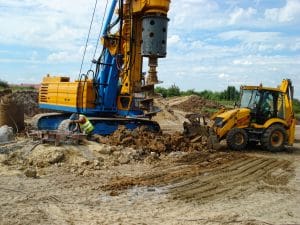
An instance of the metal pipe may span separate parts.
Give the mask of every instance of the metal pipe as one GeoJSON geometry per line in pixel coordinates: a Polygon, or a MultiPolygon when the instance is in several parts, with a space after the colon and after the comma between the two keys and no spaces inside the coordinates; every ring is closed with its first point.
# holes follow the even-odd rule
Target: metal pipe
{"type": "Polygon", "coordinates": [[[107,30],[110,26],[111,21],[114,14],[115,8],[118,1],[119,0],[112,0],[112,1],[108,14],[104,23],[104,25],[101,32],[101,36],[104,36],[106,34],[107,30]]]}

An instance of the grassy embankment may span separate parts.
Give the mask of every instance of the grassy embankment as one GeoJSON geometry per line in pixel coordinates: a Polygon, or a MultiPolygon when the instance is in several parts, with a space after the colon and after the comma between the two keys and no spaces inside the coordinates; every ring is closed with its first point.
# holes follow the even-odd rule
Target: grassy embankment
{"type": "Polygon", "coordinates": [[[29,86],[13,85],[9,85],[6,81],[0,80],[0,91],[7,89],[11,89],[13,92],[18,91],[37,90],[33,87],[29,86]]]}

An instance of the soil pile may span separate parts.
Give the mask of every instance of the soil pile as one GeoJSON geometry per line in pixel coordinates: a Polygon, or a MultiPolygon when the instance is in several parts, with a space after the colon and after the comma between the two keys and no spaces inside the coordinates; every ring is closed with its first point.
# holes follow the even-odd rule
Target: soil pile
{"type": "Polygon", "coordinates": [[[211,100],[203,99],[205,98],[198,96],[194,95],[190,95],[186,100],[181,102],[177,104],[172,105],[173,108],[181,110],[185,112],[193,112],[197,113],[205,111],[205,108],[212,108],[216,109],[221,107],[222,106],[218,103],[211,100]]]}
{"type": "Polygon", "coordinates": [[[18,99],[12,96],[12,93],[10,89],[7,89],[0,94],[0,126],[5,125],[6,125],[13,128],[15,132],[17,132],[24,129],[24,104],[19,102],[18,103],[18,99]]]}
{"type": "Polygon", "coordinates": [[[180,132],[176,132],[172,134],[164,133],[156,133],[150,132],[144,127],[138,128],[132,131],[129,130],[124,127],[121,127],[111,135],[105,137],[101,136],[97,136],[97,141],[100,143],[117,146],[120,145],[126,147],[130,147],[136,149],[141,149],[152,152],[158,153],[176,151],[200,151],[207,150],[207,137],[198,137],[197,139],[191,140],[180,132]]]}
{"type": "Polygon", "coordinates": [[[29,117],[35,116],[34,115],[43,112],[39,109],[38,104],[38,92],[36,91],[21,91],[13,92],[9,89],[2,91],[0,91],[0,101],[3,102],[14,102],[18,105],[24,105],[24,114],[29,117]]]}

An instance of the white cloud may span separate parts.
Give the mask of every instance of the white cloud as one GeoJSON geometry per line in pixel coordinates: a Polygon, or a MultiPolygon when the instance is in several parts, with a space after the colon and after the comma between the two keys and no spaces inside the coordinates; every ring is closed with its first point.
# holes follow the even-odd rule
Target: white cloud
{"type": "MultiPolygon", "coordinates": [[[[82,46],[78,48],[78,50],[63,51],[53,52],[52,53],[48,55],[47,60],[48,62],[53,63],[53,62],[57,63],[76,62],[82,60],[83,55],[85,47],[86,46],[82,46]]],[[[93,53],[95,48],[91,45],[88,45],[86,49],[85,57],[85,61],[87,61],[87,59],[91,59],[93,53]]]]}
{"type": "MultiPolygon", "coordinates": [[[[7,44],[16,44],[28,46],[32,46],[54,50],[52,49],[63,51],[78,48],[79,45],[82,45],[87,35],[88,27],[91,19],[91,15],[94,4],[94,0],[76,0],[78,1],[66,0],[63,1],[59,0],[46,1],[40,0],[25,0],[20,3],[20,1],[15,0],[12,0],[1,3],[1,8],[7,8],[7,10],[0,10],[0,16],[1,32],[0,43],[7,44]]],[[[104,8],[104,1],[99,2],[91,37],[96,38],[99,31],[104,8]]]]}
{"type": "Polygon", "coordinates": [[[298,0],[287,0],[286,5],[281,8],[276,8],[266,9],[265,12],[265,18],[272,21],[282,22],[282,23],[295,21],[298,20],[299,20],[300,14],[300,1],[298,0]]]}
{"type": "MultiPolygon", "coordinates": [[[[269,81],[279,84],[282,78],[289,77],[293,80],[296,86],[300,84],[299,79],[300,45],[299,26],[294,26],[299,20],[299,0],[287,0],[285,5],[280,8],[265,9],[265,2],[257,0],[253,1],[228,0],[224,1],[216,0],[177,0],[171,2],[169,16],[170,20],[168,34],[168,55],[166,59],[159,60],[159,79],[168,84],[176,83],[180,88],[200,90],[206,89],[223,90],[229,85],[250,84],[256,85],[260,83],[273,84],[269,81]],[[279,22],[285,22],[284,26],[279,22]]],[[[3,74],[9,74],[8,79],[18,80],[11,74],[18,74],[26,79],[31,74],[35,74],[39,82],[42,75],[48,72],[52,74],[69,74],[77,76],[80,63],[93,7],[95,0],[54,0],[50,1],[40,0],[0,0],[0,6],[6,9],[0,11],[0,47],[5,46],[0,51],[1,70],[3,74]],[[11,63],[17,64],[16,71],[11,72],[11,63]],[[18,49],[20,45],[26,49],[26,53],[18,49]],[[12,49],[6,50],[9,46],[13,46],[17,49],[12,49]]],[[[86,63],[88,64],[94,49],[95,42],[100,26],[106,1],[98,1],[99,3],[91,36],[92,40],[87,50],[86,63]]],[[[300,98],[300,87],[295,87],[295,91],[300,98]]]]}
{"type": "Polygon", "coordinates": [[[37,51],[33,51],[31,54],[30,59],[32,61],[36,61],[37,60],[39,55],[37,51]]]}
{"type": "Polygon", "coordinates": [[[71,55],[67,52],[63,51],[61,52],[52,53],[48,56],[47,60],[51,62],[58,62],[62,63],[69,62],[70,60],[71,55]]]}
{"type": "Polygon", "coordinates": [[[246,30],[231,30],[233,31],[223,32],[219,34],[218,33],[218,37],[226,41],[234,39],[239,40],[246,42],[261,42],[270,40],[277,37],[280,33],[276,32],[258,32],[246,30]]]}
{"type": "Polygon", "coordinates": [[[229,75],[224,73],[222,73],[217,76],[221,79],[228,79],[229,77],[229,75]]]}
{"type": "Polygon", "coordinates": [[[171,6],[168,15],[171,18],[170,25],[176,29],[181,30],[189,30],[189,32],[192,32],[192,29],[201,28],[207,28],[218,27],[225,23],[225,22],[221,13],[219,5],[217,1],[211,0],[177,0],[171,2],[171,6]]]}
{"type": "Polygon", "coordinates": [[[262,32],[246,30],[234,30],[230,31],[224,32],[218,34],[217,37],[224,41],[233,41],[237,43],[240,47],[240,51],[251,52],[262,52],[266,53],[282,51],[297,51],[300,47],[300,41],[299,37],[295,36],[287,36],[283,33],[271,31],[269,32],[262,32]]]}
{"type": "Polygon", "coordinates": [[[235,59],[234,61],[233,59],[233,64],[236,65],[251,65],[254,63],[249,60],[247,60],[235,59]]]}
{"type": "Polygon", "coordinates": [[[173,35],[169,37],[168,38],[167,42],[170,47],[171,44],[171,46],[179,43],[180,42],[180,38],[179,35],[173,35]]]}
{"type": "Polygon", "coordinates": [[[241,22],[246,22],[253,17],[256,13],[257,12],[255,8],[250,7],[246,9],[240,8],[235,8],[233,12],[229,14],[229,24],[232,25],[241,22]]]}
{"type": "Polygon", "coordinates": [[[295,41],[291,47],[292,52],[293,51],[297,51],[300,50],[300,38],[296,40],[295,41]]]}

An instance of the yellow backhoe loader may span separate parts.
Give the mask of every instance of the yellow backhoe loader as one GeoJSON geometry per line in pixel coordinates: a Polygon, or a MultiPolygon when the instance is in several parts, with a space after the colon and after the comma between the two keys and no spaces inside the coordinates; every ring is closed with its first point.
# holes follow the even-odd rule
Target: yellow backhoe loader
{"type": "MultiPolygon", "coordinates": [[[[293,88],[291,80],[287,79],[284,79],[279,87],[275,88],[265,87],[261,85],[257,86],[241,86],[241,97],[237,108],[229,110],[222,109],[211,117],[212,125],[206,128],[209,132],[209,142],[215,150],[220,146],[219,142],[224,139],[226,139],[228,147],[233,150],[240,150],[244,149],[251,144],[260,144],[262,148],[273,152],[283,150],[286,145],[292,146],[294,142],[296,120],[295,119],[292,102],[293,98],[293,88]]],[[[185,132],[189,134],[190,126],[184,126],[185,132]]],[[[195,125],[193,129],[195,134],[195,125]]]]}

